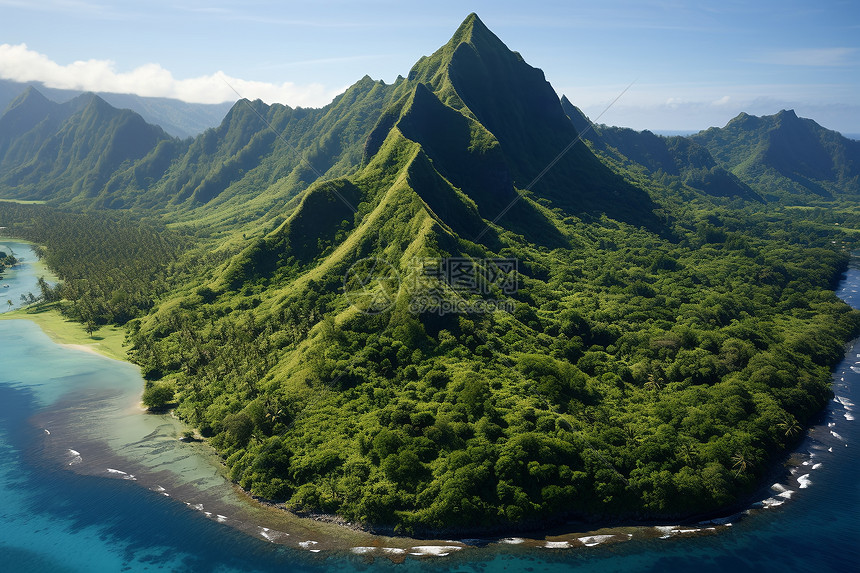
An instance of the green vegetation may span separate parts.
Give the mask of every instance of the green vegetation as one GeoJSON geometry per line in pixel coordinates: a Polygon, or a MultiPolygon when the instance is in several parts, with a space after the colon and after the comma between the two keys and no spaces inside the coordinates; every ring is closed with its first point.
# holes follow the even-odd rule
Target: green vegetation
{"type": "MultiPolygon", "coordinates": [[[[318,111],[240,101],[220,126],[186,142],[161,137],[141,156],[100,175],[86,193],[78,182],[50,200],[85,211],[72,213],[41,205],[0,204],[0,226],[44,246],[41,255],[63,281],[59,287],[42,286],[43,299],[93,330],[103,324],[127,324],[131,355],[146,379],[143,401],[151,410],[172,407],[220,452],[233,480],[256,496],[284,502],[296,512],[336,512],[351,521],[409,532],[504,529],[573,515],[629,518],[681,516],[726,507],[753,489],[828,399],[830,369],[842,357],[843,343],[860,331],[860,317],[831,291],[846,263],[860,220],[846,189],[839,200],[801,210],[767,203],[741,171],[733,172],[705,143],[601,126],[557,159],[587,121],[566,99],[561,104],[544,77],[470,15],[448,43],[390,86],[365,78],[318,111]],[[478,272],[471,289],[427,272],[417,262],[453,260],[478,272]],[[433,299],[449,304],[505,303],[509,311],[441,312],[415,304],[433,299]],[[490,275],[498,258],[518,261],[517,289],[505,289],[490,275]],[[357,270],[391,269],[387,277],[356,275],[357,270]],[[534,177],[557,158],[543,178],[534,177]]],[[[55,164],[38,172],[62,182],[84,178],[55,164]]],[[[96,149],[110,137],[87,138],[96,149]]]]}
{"type": "Polygon", "coordinates": [[[761,197],[746,184],[717,163],[706,148],[685,137],[660,137],[648,131],[636,132],[631,129],[592,124],[588,118],[566,98],[562,97],[562,107],[577,130],[588,143],[591,149],[608,163],[620,166],[622,170],[632,170],[653,175],[664,188],[672,184],[685,186],[693,190],[717,197],[735,197],[747,200],[762,201],[761,197]]]}
{"type": "Polygon", "coordinates": [[[793,110],[784,110],[772,116],[757,117],[742,113],[722,128],[710,128],[691,137],[693,141],[706,147],[723,166],[752,185],[771,201],[808,204],[844,197],[854,201],[860,193],[860,142],[848,139],[835,132],[826,129],[809,119],[798,118],[793,110]]]}
{"type": "Polygon", "coordinates": [[[541,250],[509,242],[505,252],[518,257],[524,273],[514,314],[415,316],[402,307],[374,317],[351,312],[331,285],[340,278],[339,270],[315,279],[314,287],[299,288],[299,279],[281,284],[295,295],[271,308],[261,295],[267,279],[254,279],[235,288],[189,292],[135,327],[136,356],[149,377],[167,380],[177,387],[178,413],[200,428],[225,457],[232,478],[257,496],[288,501],[293,509],[337,512],[352,520],[419,530],[499,526],[551,517],[560,512],[624,516],[684,514],[721,507],[752,487],[799,434],[789,430],[805,423],[827,399],[830,367],[842,356],[842,342],[858,331],[858,314],[836,299],[830,288],[847,257],[827,247],[831,236],[795,221],[768,221],[751,213],[723,212],[675,229],[680,238],[674,241],[608,220],[601,224],[563,223],[559,226],[575,239],[576,249],[541,250]]]}
{"type": "Polygon", "coordinates": [[[18,262],[16,258],[10,253],[0,251],[0,277],[1,279],[6,268],[14,265],[18,262]]]}
{"type": "Polygon", "coordinates": [[[143,392],[142,401],[145,406],[151,410],[162,410],[174,404],[175,391],[171,385],[167,383],[158,383],[148,382],[143,392]]]}
{"type": "Polygon", "coordinates": [[[100,191],[114,171],[146,155],[157,143],[169,139],[161,128],[147,124],[140,116],[128,110],[117,110],[94,94],[85,94],[63,104],[51,102],[31,88],[12,103],[0,119],[0,183],[9,191],[3,194],[19,199],[45,199],[47,193],[42,184],[47,180],[51,181],[51,200],[82,201],[90,202],[100,191]]]}
{"type": "Polygon", "coordinates": [[[181,251],[182,241],[179,236],[140,221],[103,214],[99,215],[62,212],[43,205],[28,205],[0,202],[0,226],[6,227],[6,232],[38,244],[37,254],[55,273],[62,282],[52,288],[44,280],[40,281],[41,301],[48,303],[63,301],[59,308],[63,314],[85,324],[90,332],[105,324],[122,324],[152,308],[155,297],[168,291],[173,281],[181,279],[169,270],[181,251]]]}

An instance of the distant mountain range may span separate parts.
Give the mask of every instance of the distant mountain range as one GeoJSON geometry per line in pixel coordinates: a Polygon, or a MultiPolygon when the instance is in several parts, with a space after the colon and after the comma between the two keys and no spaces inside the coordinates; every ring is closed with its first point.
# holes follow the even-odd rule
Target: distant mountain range
{"type": "MultiPolygon", "coordinates": [[[[114,107],[128,109],[137,112],[148,122],[159,126],[172,136],[182,138],[196,136],[208,128],[219,124],[234,102],[226,102],[218,104],[205,104],[189,103],[170,98],[144,97],[132,94],[120,94],[101,92],[96,94],[114,107]]],[[[0,114],[13,101],[30,87],[35,87],[47,98],[58,103],[65,103],[83,94],[81,91],[50,88],[39,82],[30,82],[24,83],[0,79],[0,114]]]]}
{"type": "MultiPolygon", "coordinates": [[[[384,139],[385,133],[399,121],[394,110],[410,110],[406,130],[422,129],[421,136],[442,140],[423,142],[428,153],[447,156],[434,158],[445,177],[467,177],[470,198],[485,212],[500,212],[513,191],[490,191],[496,184],[527,188],[526,174],[536,173],[579,134],[602,159],[618,166],[634,164],[649,174],[678,179],[685,187],[707,195],[761,201],[807,202],[860,193],[860,143],[785,110],[773,116],[756,117],[742,113],[723,128],[713,128],[688,136],[662,136],[649,132],[594,124],[564,96],[559,101],[540,71],[520,71],[515,56],[487,58],[462,50],[446,55],[442,66],[454,68],[441,86],[434,70],[424,71],[421,60],[408,77],[389,85],[365,77],[322,109],[307,109],[251,102],[206,106],[166,99],[110,94],[81,94],[59,103],[46,98],[42,91],[65,98],[74,92],[41,89],[0,79],[0,102],[18,89],[24,89],[6,107],[0,121],[0,194],[11,198],[82,202],[107,208],[178,208],[196,219],[202,206],[213,221],[229,219],[237,223],[270,217],[272,206],[288,201],[315,180],[351,173],[369,159],[384,139]],[[448,157],[452,135],[472,128],[449,126],[443,118],[414,120],[439,113],[428,93],[440,93],[440,104],[468,106],[471,118],[488,128],[498,141],[496,175],[512,178],[486,186],[471,169],[458,176],[453,164],[470,164],[474,157],[448,157]],[[176,140],[176,132],[207,128],[216,125],[194,139],[176,140]],[[413,95],[406,94],[417,83],[431,88],[413,95]],[[500,78],[505,78],[504,92],[496,90],[500,78]],[[252,212],[243,208],[250,200],[257,208],[252,212]],[[450,96],[454,81],[460,89],[450,96]]],[[[599,211],[629,220],[642,218],[648,200],[610,201],[604,189],[636,197],[581,144],[576,144],[531,190],[557,206],[582,212],[599,211]],[[579,187],[557,195],[558,181],[574,181],[579,187]]],[[[504,54],[492,38],[476,39],[488,54],[504,54]]]]}
{"type": "Polygon", "coordinates": [[[566,98],[562,96],[562,106],[583,138],[590,142],[593,148],[605,156],[613,157],[622,163],[633,162],[651,173],[678,177],[689,187],[713,196],[737,197],[749,200],[761,200],[760,196],[747,184],[718,164],[707,149],[688,137],[676,136],[665,137],[656,135],[649,131],[636,132],[632,129],[593,125],[585,115],[566,98]]]}
{"type": "Polygon", "coordinates": [[[647,131],[637,132],[629,129],[592,124],[582,112],[563,97],[562,104],[574,125],[595,150],[622,163],[631,162],[650,172],[679,177],[685,185],[711,195],[734,197],[750,200],[785,201],[800,203],[843,196],[860,196],[860,143],[819,125],[812,120],[798,118],[793,110],[784,110],[772,116],[757,117],[742,113],[732,120],[723,128],[711,128],[689,136],[659,136],[647,131]]]}
{"type": "Polygon", "coordinates": [[[62,104],[53,103],[33,87],[29,88],[10,104],[0,119],[0,183],[15,190],[18,197],[37,197],[91,203],[118,169],[142,158],[161,142],[172,143],[172,139],[159,127],[146,123],[141,116],[129,110],[118,110],[94,94],[84,94],[62,104]]]}

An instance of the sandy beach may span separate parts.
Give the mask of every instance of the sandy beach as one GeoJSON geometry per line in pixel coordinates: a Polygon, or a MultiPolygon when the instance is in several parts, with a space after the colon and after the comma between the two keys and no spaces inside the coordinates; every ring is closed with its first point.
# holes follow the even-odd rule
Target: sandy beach
{"type": "Polygon", "coordinates": [[[94,345],[73,344],[69,343],[58,344],[63,347],[89,353],[95,355],[105,358],[112,359],[96,349],[94,345]]]}

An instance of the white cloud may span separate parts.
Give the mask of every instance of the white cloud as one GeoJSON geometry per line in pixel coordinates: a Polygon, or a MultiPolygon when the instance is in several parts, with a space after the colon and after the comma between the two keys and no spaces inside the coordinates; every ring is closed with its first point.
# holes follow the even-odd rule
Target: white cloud
{"type": "Polygon", "coordinates": [[[724,96],[712,102],[712,105],[717,106],[724,106],[728,104],[731,100],[731,97],[727,95],[724,96]]]}
{"type": "Polygon", "coordinates": [[[186,79],[175,79],[171,72],[155,63],[146,64],[127,72],[118,72],[115,63],[109,60],[96,60],[76,61],[66,65],[58,64],[45,55],[27,48],[26,44],[0,44],[0,78],[22,82],[39,81],[52,88],[115,93],[128,93],[152,97],[167,97],[195,103],[217,103],[237,100],[239,96],[251,99],[261,99],[267,103],[280,103],[293,106],[318,107],[329,103],[342,89],[332,90],[318,83],[299,85],[289,82],[275,84],[231,77],[221,71],[208,75],[186,79]]]}

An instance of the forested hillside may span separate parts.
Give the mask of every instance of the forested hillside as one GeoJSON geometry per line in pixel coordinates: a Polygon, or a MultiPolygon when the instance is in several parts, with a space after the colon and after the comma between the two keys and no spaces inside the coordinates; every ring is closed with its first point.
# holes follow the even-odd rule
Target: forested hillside
{"type": "MultiPolygon", "coordinates": [[[[846,265],[859,220],[845,202],[790,209],[774,204],[704,142],[592,125],[569,101],[559,99],[540,71],[508,48],[472,13],[447,43],[390,86],[365,77],[322,110],[240,101],[218,126],[187,142],[158,137],[144,152],[88,179],[99,184],[62,183],[46,207],[0,203],[0,226],[45,246],[44,257],[65,281],[52,295],[80,321],[127,323],[133,358],[147,380],[143,401],[152,408],[172,407],[221,453],[231,478],[251,493],[299,512],[331,512],[367,526],[426,534],[507,529],[545,524],[564,517],[673,518],[725,508],[754,489],[828,399],[830,369],[841,356],[844,342],[860,331],[860,314],[837,299],[831,289],[846,265]]],[[[40,156],[32,173],[71,173],[64,165],[40,156]]],[[[42,133],[33,127],[8,143],[9,150],[42,133]]],[[[68,150],[85,135],[71,129],[68,150]]]]}
{"type": "Polygon", "coordinates": [[[693,141],[706,147],[721,164],[744,180],[754,185],[771,200],[783,199],[795,203],[805,203],[842,198],[855,202],[860,194],[860,142],[848,139],[835,132],[825,129],[812,120],[798,117],[793,110],[783,110],[772,116],[757,117],[742,113],[722,128],[710,128],[691,137],[693,141]]]}
{"type": "Polygon", "coordinates": [[[10,105],[0,119],[0,183],[4,190],[3,197],[83,203],[88,208],[117,169],[143,157],[160,143],[170,139],[160,128],[148,124],[138,115],[128,110],[116,110],[94,94],[85,94],[65,104],[52,103],[31,87],[10,105]]]}
{"type": "Polygon", "coordinates": [[[149,311],[158,297],[167,293],[182,277],[175,267],[180,253],[193,244],[191,240],[133,218],[57,211],[43,205],[26,205],[0,201],[0,226],[5,234],[26,239],[40,245],[36,253],[54,272],[62,282],[52,287],[40,280],[42,302],[56,303],[64,314],[85,324],[90,332],[107,323],[122,324],[149,311]]]}

